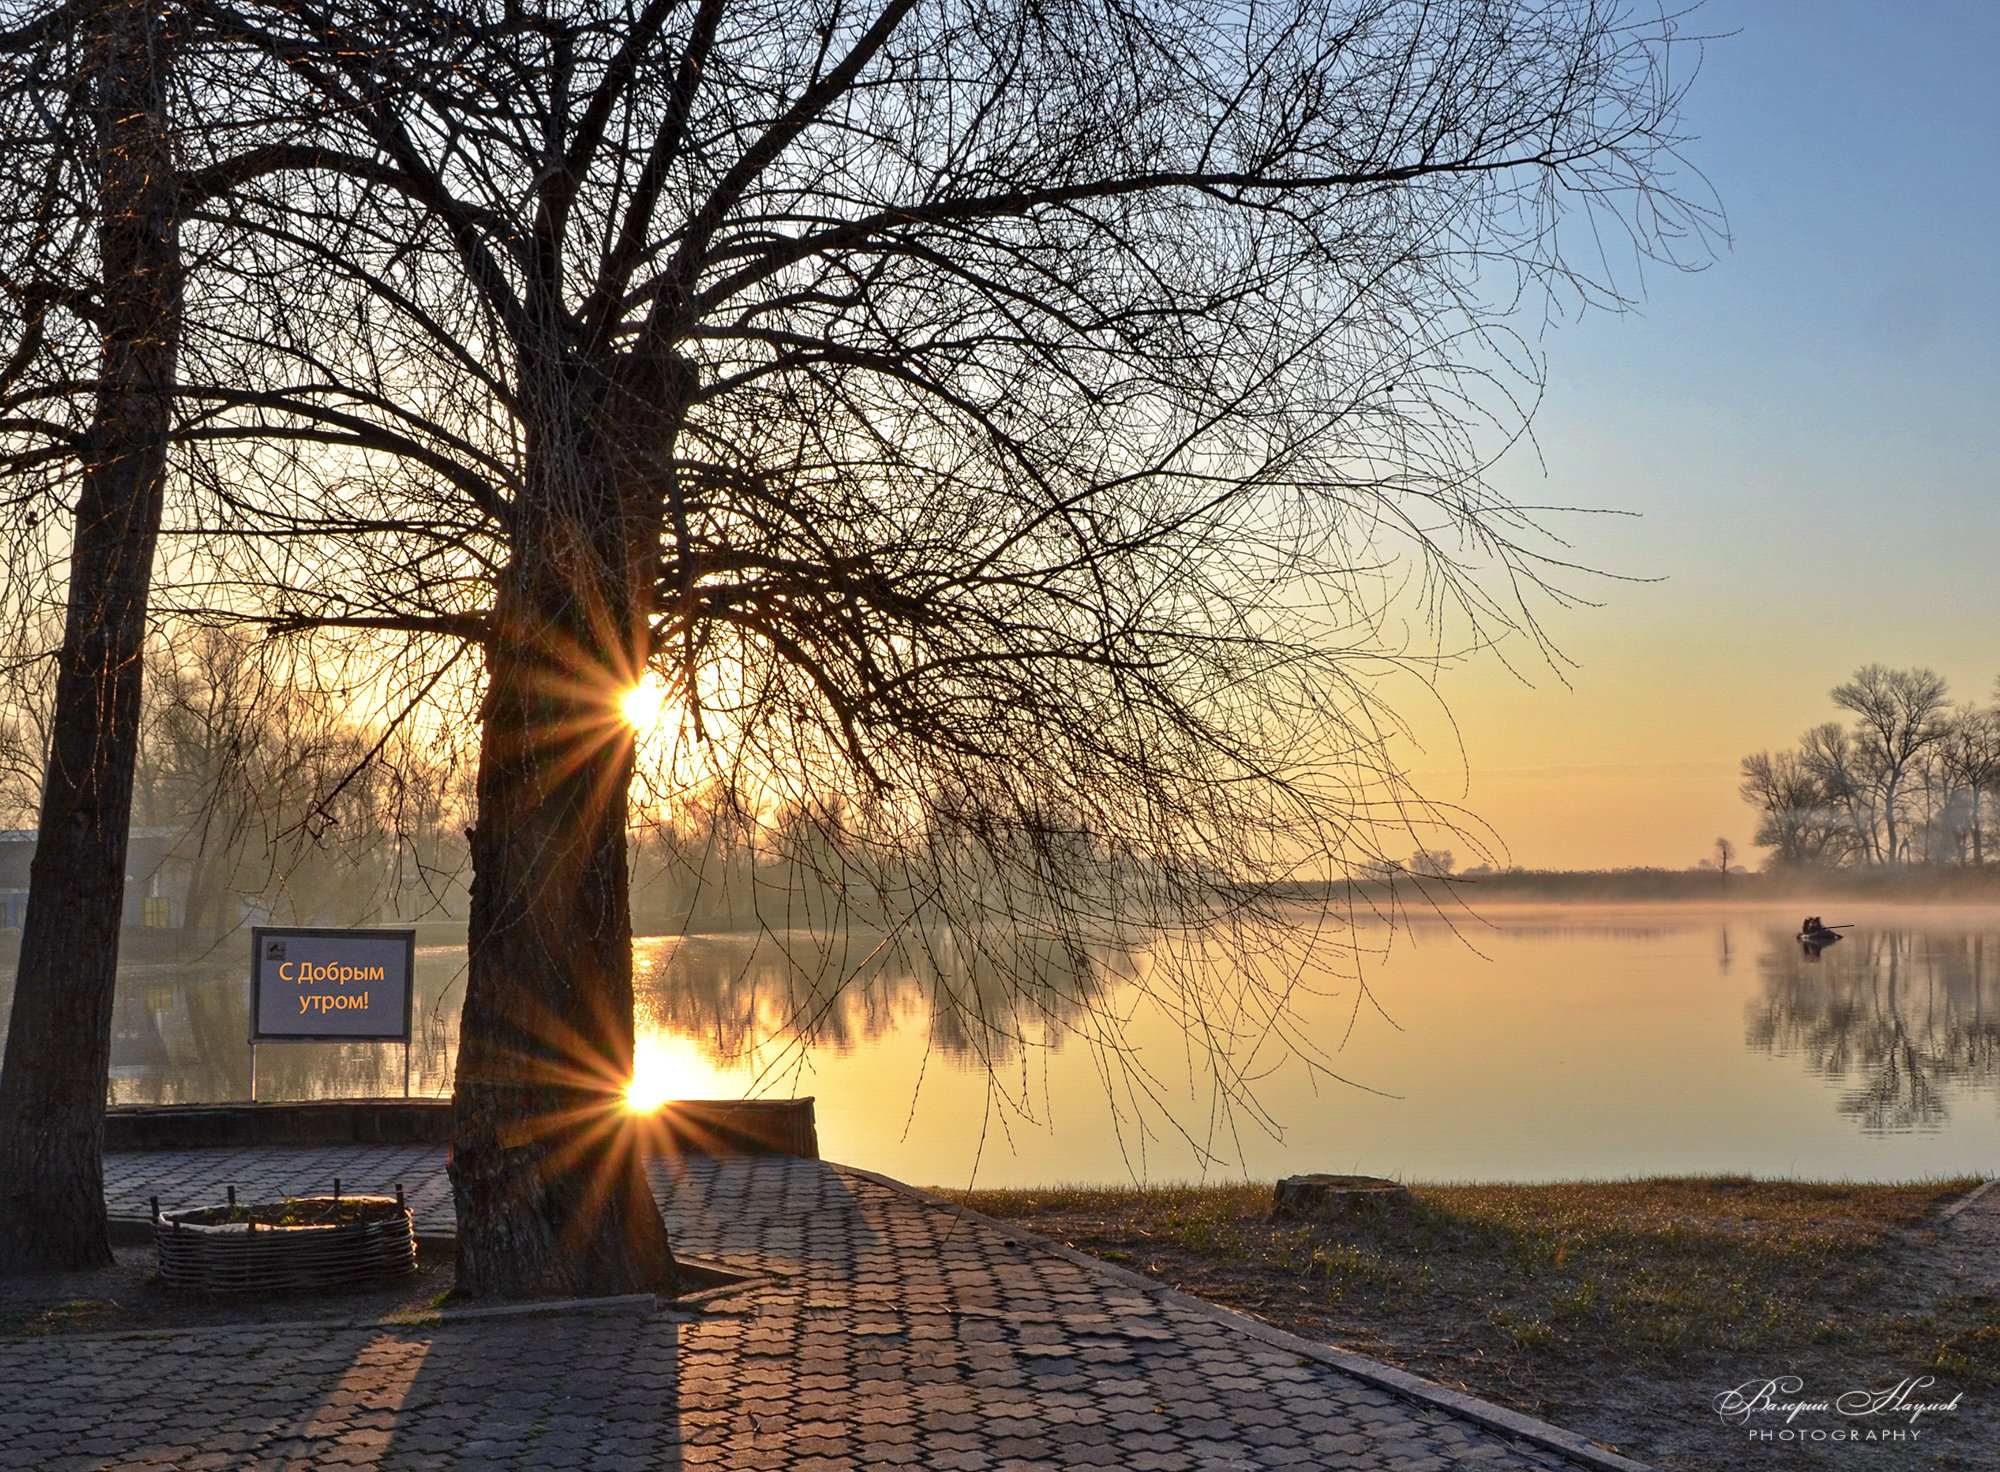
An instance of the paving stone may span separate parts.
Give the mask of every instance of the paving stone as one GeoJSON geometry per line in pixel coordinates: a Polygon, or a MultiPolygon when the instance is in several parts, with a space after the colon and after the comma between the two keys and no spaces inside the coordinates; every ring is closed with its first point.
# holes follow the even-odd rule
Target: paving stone
{"type": "MultiPolygon", "coordinates": [[[[658,1161],[653,1180],[680,1250],[787,1275],[685,1320],[624,1313],[445,1321],[420,1329],[265,1329],[0,1341],[0,1467],[177,1469],[303,1466],[641,1468],[675,1465],[732,1472],[805,1472],[904,1467],[1013,1472],[1063,1466],[1201,1472],[1335,1465],[1361,1472],[1423,1472],[1462,1467],[1555,1472],[1575,1465],[1555,1452],[1515,1442],[1440,1408],[1403,1400],[1199,1311],[835,1165],[784,1158],[658,1161]]],[[[423,1230],[449,1229],[452,1204],[441,1147],[157,1151],[106,1157],[106,1201],[119,1213],[221,1200],[229,1183],[253,1197],[324,1190],[338,1174],[346,1191],[390,1191],[400,1181],[423,1230]]]]}

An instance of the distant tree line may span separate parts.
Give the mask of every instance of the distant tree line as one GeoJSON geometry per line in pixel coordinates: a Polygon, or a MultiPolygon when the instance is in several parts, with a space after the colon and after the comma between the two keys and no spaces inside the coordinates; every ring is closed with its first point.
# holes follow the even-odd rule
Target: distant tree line
{"type": "Polygon", "coordinates": [[[1927,668],[1893,669],[1871,663],[1831,692],[1831,698],[1851,719],[1821,723],[1805,732],[1794,749],[1758,752],[1743,758],[1741,794],[1760,814],[1755,843],[1769,851],[1767,866],[1878,869],[1905,865],[1982,866],[1987,860],[1994,793],[2000,788],[2000,708],[1953,702],[1945,678],[1927,668]]]}
{"type": "MultiPolygon", "coordinates": [[[[263,638],[251,625],[170,624],[147,643],[143,720],[136,751],[132,819],[136,828],[165,834],[172,930],[202,946],[249,923],[326,924],[467,920],[471,860],[464,830],[475,818],[470,765],[451,726],[392,722],[375,667],[343,672],[323,663],[301,668],[299,651],[263,638]]],[[[811,804],[793,795],[753,807],[726,783],[706,775],[655,795],[658,811],[635,808],[628,837],[634,923],[640,934],[738,931],[844,933],[886,929],[947,887],[1011,919],[1010,929],[1040,939],[1055,927],[1052,917],[1038,912],[1034,871],[1059,860],[1079,894],[1104,908],[1135,901],[1162,877],[1083,829],[1047,818],[1033,846],[975,855],[924,821],[895,832],[838,803],[811,804]]],[[[0,676],[0,828],[34,829],[51,713],[39,662],[30,658],[0,676]]],[[[1451,852],[1419,850],[1406,872],[1434,876],[1451,873],[1451,852]]]]}
{"type": "MultiPolygon", "coordinates": [[[[173,627],[149,640],[132,801],[133,826],[166,836],[162,874],[173,917],[157,924],[203,945],[251,921],[290,924],[354,924],[383,920],[465,919],[470,772],[442,732],[390,725],[381,714],[381,701],[328,668],[294,669],[286,651],[243,627],[173,627]]],[[[0,694],[0,828],[34,828],[39,822],[37,780],[47,746],[50,711],[30,666],[0,694]]]]}

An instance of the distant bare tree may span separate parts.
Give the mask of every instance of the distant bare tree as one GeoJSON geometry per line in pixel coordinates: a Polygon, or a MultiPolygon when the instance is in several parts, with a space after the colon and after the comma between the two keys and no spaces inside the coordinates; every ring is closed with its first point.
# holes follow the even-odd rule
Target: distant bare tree
{"type": "Polygon", "coordinates": [[[1873,807],[1882,820],[1881,861],[1892,865],[1904,858],[1902,814],[1906,782],[1924,756],[1945,737],[1947,730],[1948,692],[1945,679],[1927,668],[1897,669],[1868,664],[1831,692],[1834,703],[1856,714],[1852,738],[1859,762],[1873,790],[1873,807]]]}
{"type": "Polygon", "coordinates": [[[1836,722],[1827,722],[1810,729],[1801,737],[1800,762],[1844,815],[1852,850],[1860,863],[1876,863],[1883,851],[1874,796],[1876,788],[1871,771],[1846,730],[1836,722]]]}
{"type": "Polygon", "coordinates": [[[33,828],[45,772],[50,698],[49,669],[60,640],[59,625],[52,633],[16,599],[17,605],[5,614],[16,635],[11,657],[0,662],[0,828],[33,828]]]}
{"type": "MultiPolygon", "coordinates": [[[[1773,850],[1771,861],[1784,866],[1829,865],[1841,862],[1855,850],[1856,842],[1852,823],[1819,767],[1793,751],[1761,752],[1743,759],[1740,793],[1761,815],[1754,843],[1773,850]]],[[[1829,749],[1824,739],[1816,744],[1819,749],[1829,749]]],[[[1838,742],[1830,748],[1838,753],[1838,742]]]]}
{"type": "Polygon", "coordinates": [[[1780,863],[1902,864],[1907,862],[1984,864],[1984,801],[2000,779],[2000,712],[1952,705],[1944,678],[1925,668],[1897,670],[1871,664],[1831,693],[1836,703],[1856,714],[1851,729],[1830,721],[1806,731],[1796,752],[1762,753],[1743,759],[1741,795],[1762,814],[1756,839],[1780,863]]]}
{"type": "Polygon", "coordinates": [[[1951,795],[1953,809],[1943,817],[1956,845],[1962,842],[1967,860],[1976,867],[1985,863],[1984,818],[1987,797],[2000,788],[2000,711],[1993,708],[1962,707],[1949,714],[1947,731],[1937,750],[1943,783],[1951,795]]]}
{"type": "Polygon", "coordinates": [[[1726,876],[1736,856],[1735,846],[1728,838],[1719,836],[1715,842],[1716,867],[1719,873],[1726,876]]]}
{"type": "Polygon", "coordinates": [[[152,654],[134,805],[138,822],[180,831],[167,856],[187,867],[183,930],[207,941],[241,926],[245,901],[283,924],[352,924],[407,908],[435,915],[462,866],[464,814],[452,794],[453,771],[419,732],[385,731],[357,717],[343,691],[326,689],[324,670],[306,682],[248,630],[227,628],[181,629],[152,654]]]}

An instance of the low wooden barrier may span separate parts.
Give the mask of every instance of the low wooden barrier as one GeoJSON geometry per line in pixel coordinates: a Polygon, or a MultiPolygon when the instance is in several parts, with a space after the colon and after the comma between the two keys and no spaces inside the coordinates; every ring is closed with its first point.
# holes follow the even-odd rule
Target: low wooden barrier
{"type": "Polygon", "coordinates": [[[270,1293],[343,1286],[417,1271],[413,1216],[399,1197],[307,1197],[239,1209],[235,1204],[160,1213],[153,1222],[161,1278],[168,1286],[207,1293],[270,1293]]]}
{"type": "MultiPolygon", "coordinates": [[[[381,1144],[449,1144],[452,1139],[452,1106],[448,1100],[349,1100],[158,1106],[115,1106],[105,1113],[107,1151],[135,1151],[216,1147],[381,1144]]],[[[664,1105],[644,1118],[658,1148],[684,1153],[714,1155],[779,1154],[819,1158],[813,1097],[799,1099],[675,1101],[664,1105]]]]}

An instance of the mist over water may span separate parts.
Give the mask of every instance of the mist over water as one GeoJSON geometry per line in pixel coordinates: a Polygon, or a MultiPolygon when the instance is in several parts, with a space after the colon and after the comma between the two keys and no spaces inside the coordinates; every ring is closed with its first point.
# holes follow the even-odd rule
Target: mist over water
{"type": "MultiPolygon", "coordinates": [[[[1713,1172],[1884,1180],[2000,1169],[2000,910],[1855,906],[1849,938],[1812,960],[1793,939],[1798,917],[1786,909],[1637,905],[1496,906],[1475,920],[1362,926],[1352,955],[1307,970],[1291,992],[1289,1025],[1323,1055],[1317,1070],[1278,1044],[1269,1023],[1218,998],[1198,1016],[1161,1000],[1160,956],[1111,950],[1075,955],[932,936],[715,934],[636,942],[640,1074],[664,1097],[814,1094],[824,1154],[919,1182],[944,1184],[1259,1178],[1306,1170],[1356,1171],[1418,1179],[1545,1179],[1713,1172]],[[1226,1061],[1220,1072],[1194,1030],[1215,1041],[1226,1061]]],[[[248,1097],[247,940],[193,963],[128,965],[117,993],[111,1093],[115,1103],[197,1103],[248,1097]]],[[[258,1052],[260,1098],[401,1095],[404,1060],[400,1044],[266,1044],[258,1052]]],[[[463,948],[419,947],[411,1084],[418,1095],[448,1094],[464,968],[463,948]]]]}

